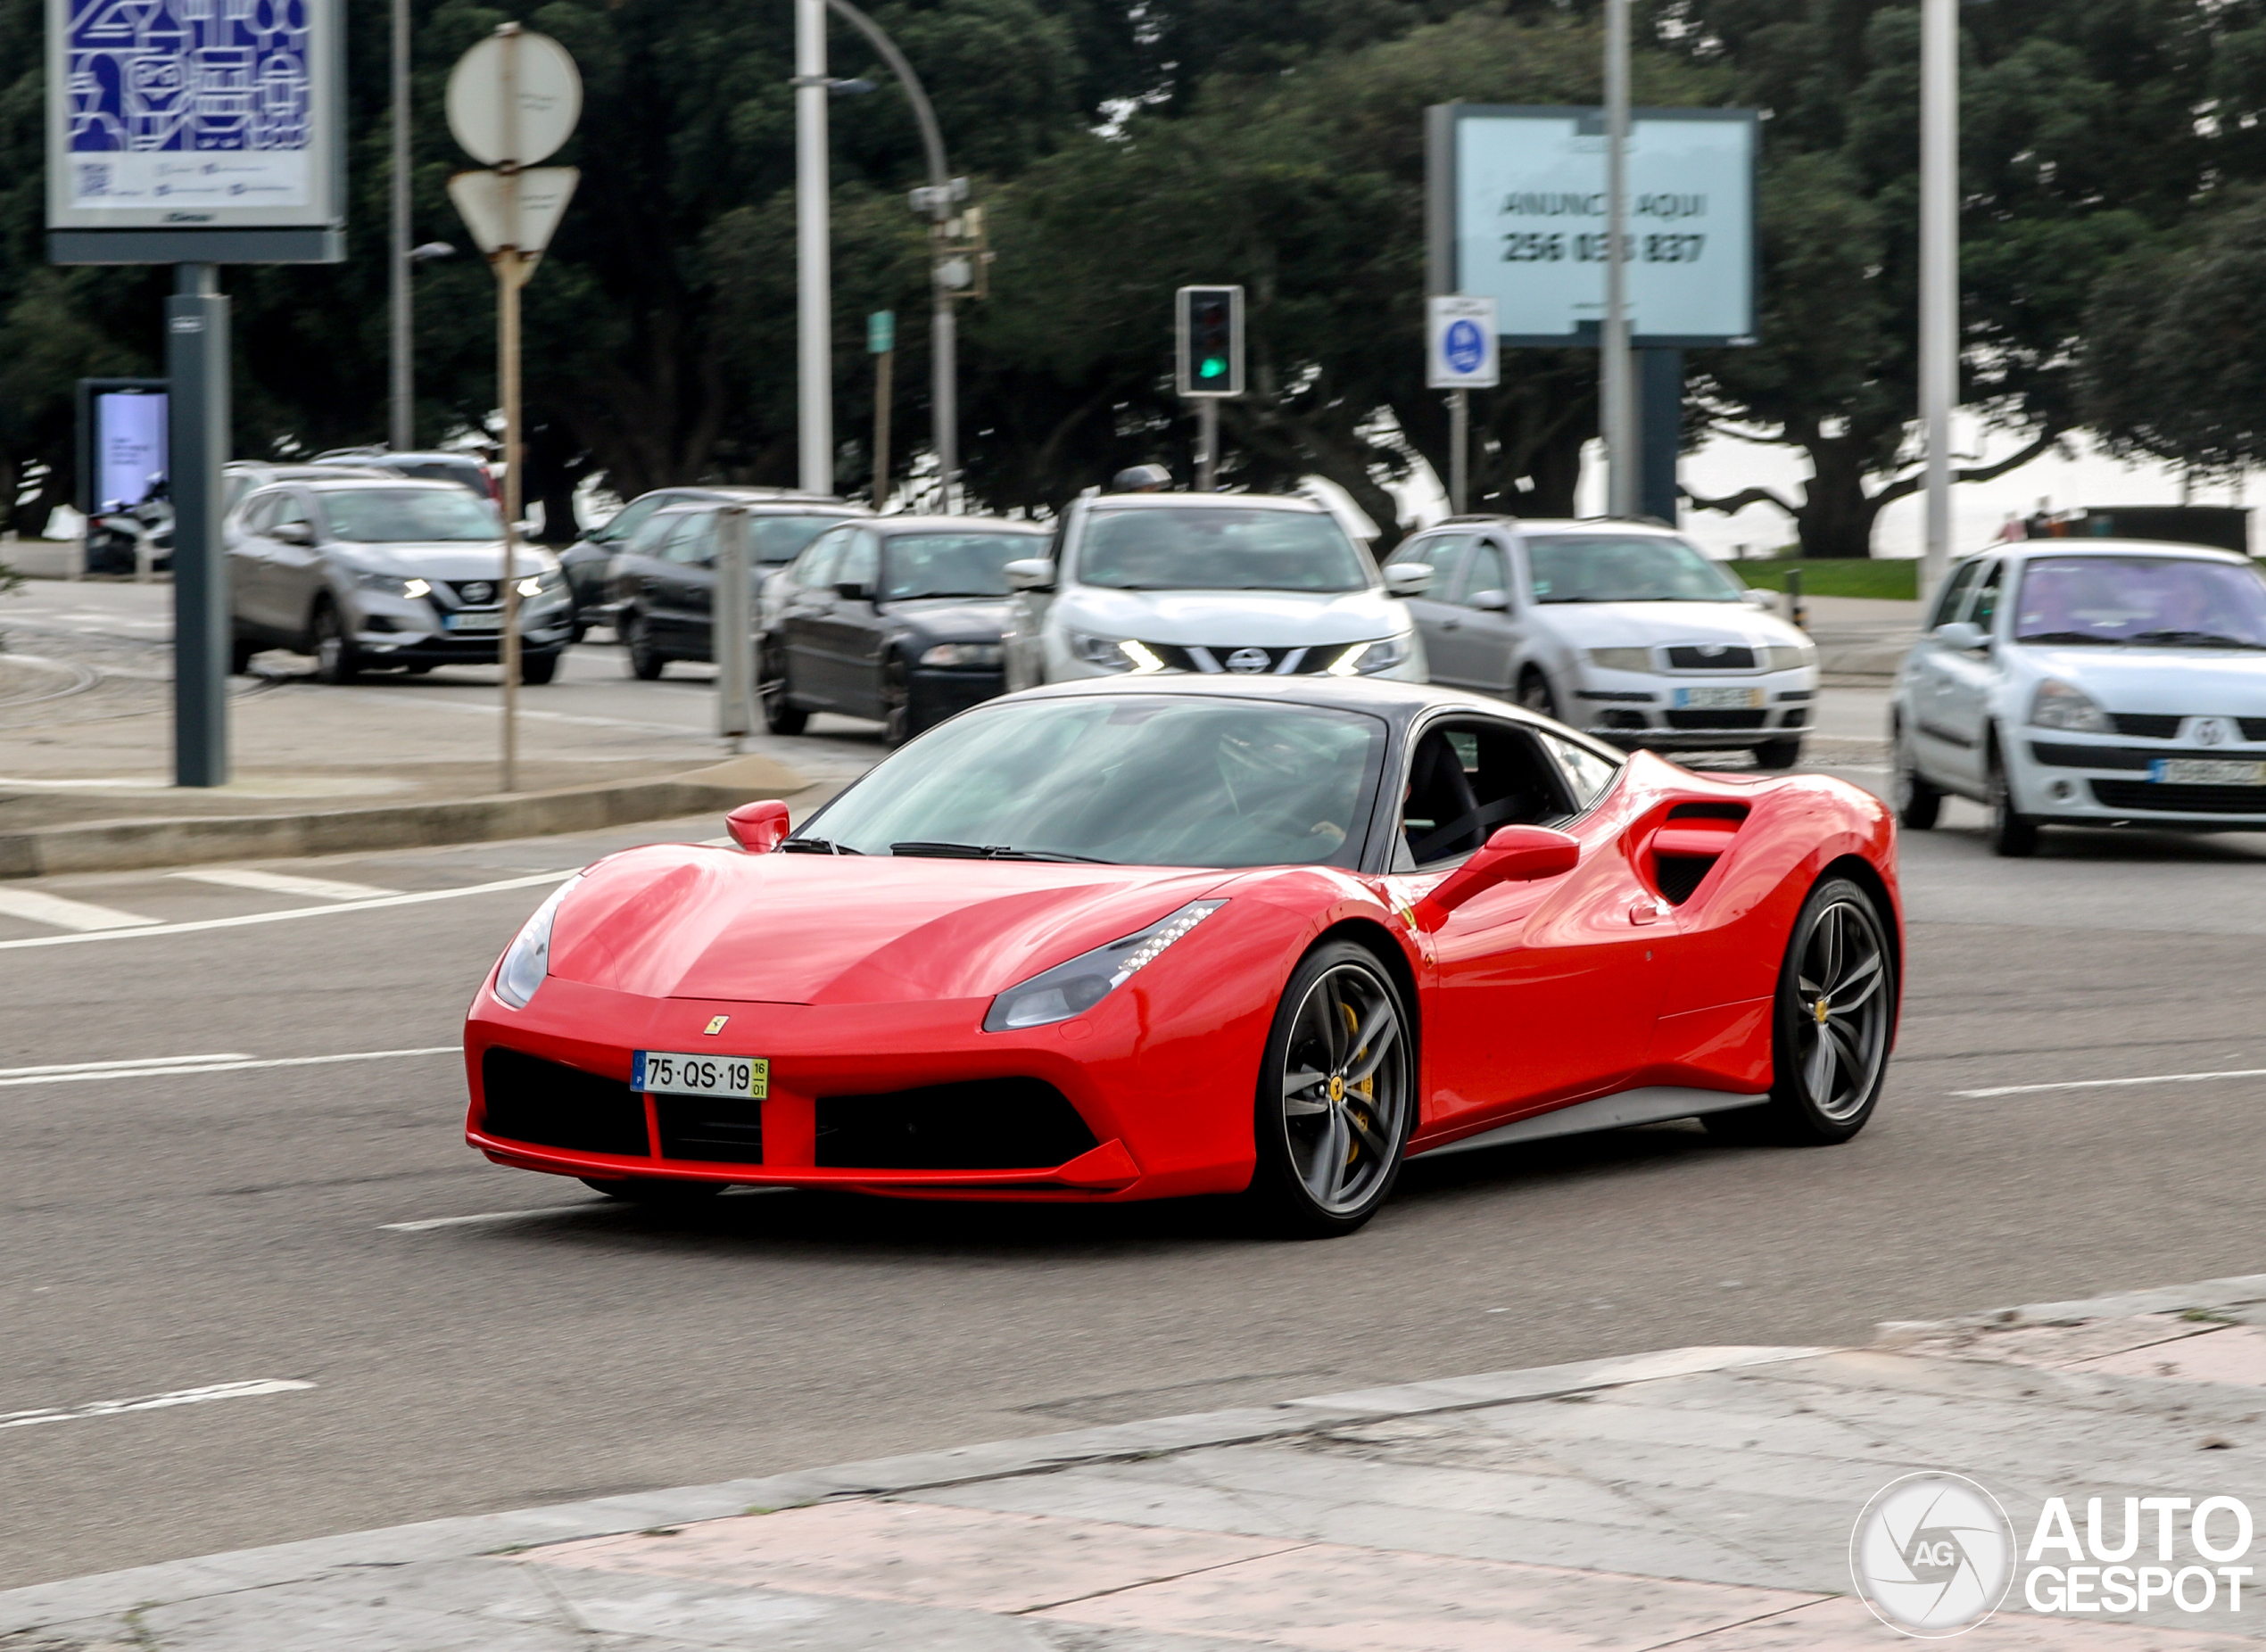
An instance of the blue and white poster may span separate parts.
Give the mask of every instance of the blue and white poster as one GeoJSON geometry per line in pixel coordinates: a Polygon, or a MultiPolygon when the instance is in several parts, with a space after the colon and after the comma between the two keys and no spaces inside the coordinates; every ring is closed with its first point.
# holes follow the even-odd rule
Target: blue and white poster
{"type": "Polygon", "coordinates": [[[50,225],[56,227],[252,227],[326,223],[335,219],[335,80],[340,13],[335,0],[50,0],[50,225]]]}

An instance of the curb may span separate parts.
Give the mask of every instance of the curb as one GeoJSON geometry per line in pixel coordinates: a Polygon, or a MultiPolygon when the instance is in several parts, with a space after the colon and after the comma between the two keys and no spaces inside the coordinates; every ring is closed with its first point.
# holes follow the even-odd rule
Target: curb
{"type": "Polygon", "coordinates": [[[2203,1309],[2228,1308],[2266,1301],[2266,1274],[2222,1277],[2140,1291],[2107,1294],[2092,1298],[2027,1304],[1930,1321],[1886,1321],[1876,1324],[1873,1348],[1890,1350],[1964,1333],[2046,1326],[2076,1326],[2096,1320],[2203,1309]]]}
{"type": "Polygon", "coordinates": [[[0,1637],[147,1607],[308,1581],[333,1571],[464,1558],[822,1502],[936,1490],[1022,1474],[1283,1438],[1326,1429],[1537,1400],[1649,1381],[1815,1358],[1836,1351],[1820,1347],[1699,1347],[1338,1393],[1246,1408],[1181,1416],[747,1479],[494,1514],[418,1523],[91,1575],[0,1592],[0,1637]]]}
{"type": "Polygon", "coordinates": [[[245,859],[295,858],[379,848],[416,847],[571,833],[731,809],[756,798],[782,797],[805,790],[813,782],[770,758],[750,756],[669,777],[608,782],[539,792],[271,815],[137,819],[60,825],[0,834],[0,880],[72,872],[129,870],[245,859]]]}

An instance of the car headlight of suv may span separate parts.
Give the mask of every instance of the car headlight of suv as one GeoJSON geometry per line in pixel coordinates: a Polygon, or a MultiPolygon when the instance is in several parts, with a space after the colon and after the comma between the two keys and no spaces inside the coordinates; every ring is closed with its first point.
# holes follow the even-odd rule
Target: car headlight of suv
{"type": "Polygon", "coordinates": [[[415,577],[405,578],[395,574],[372,571],[360,571],[354,574],[356,583],[362,588],[390,596],[412,599],[422,598],[431,593],[432,587],[426,579],[415,577]]]}
{"type": "Polygon", "coordinates": [[[1072,657],[1086,664],[1112,671],[1129,671],[1136,663],[1119,639],[1098,635],[1071,632],[1067,634],[1067,648],[1072,657]]]}
{"type": "Polygon", "coordinates": [[[2094,699],[2074,685],[2060,680],[2049,678],[2040,681],[2033,694],[2029,720],[2033,726],[2068,731],[2104,734],[2114,731],[2108,717],[2094,699]]]}
{"type": "Polygon", "coordinates": [[[1641,647],[1593,648],[1586,650],[1588,659],[1592,665],[1604,669],[1642,673],[1655,673],[1657,670],[1651,648],[1641,647]]]}
{"type": "Polygon", "coordinates": [[[517,593],[524,599],[533,599],[544,596],[564,596],[566,590],[566,582],[563,574],[554,570],[545,570],[538,574],[522,578],[517,582],[517,593]]]}
{"type": "Polygon", "coordinates": [[[1393,669],[1407,662],[1411,656],[1413,632],[1403,632],[1387,638],[1352,644],[1344,649],[1327,668],[1327,675],[1374,674],[1393,669]]]}
{"type": "Polygon", "coordinates": [[[529,918],[506,952],[498,969],[493,991],[500,1000],[513,1009],[524,1009],[547,977],[552,929],[557,913],[566,895],[582,879],[579,873],[551,894],[529,918]]]}
{"type": "Polygon", "coordinates": [[[981,1024],[985,1031],[1015,1030],[1064,1021],[1090,1009],[1227,903],[1222,899],[1192,902],[1143,929],[1051,968],[997,995],[981,1024]]]}
{"type": "Polygon", "coordinates": [[[1818,651],[1813,643],[1804,641],[1791,644],[1770,644],[1760,649],[1764,667],[1766,671],[1778,672],[1815,666],[1818,660],[1818,651]]]}
{"type": "Polygon", "coordinates": [[[952,642],[932,645],[919,657],[919,665],[924,667],[958,668],[997,668],[1003,663],[1003,646],[996,643],[952,642]]]}

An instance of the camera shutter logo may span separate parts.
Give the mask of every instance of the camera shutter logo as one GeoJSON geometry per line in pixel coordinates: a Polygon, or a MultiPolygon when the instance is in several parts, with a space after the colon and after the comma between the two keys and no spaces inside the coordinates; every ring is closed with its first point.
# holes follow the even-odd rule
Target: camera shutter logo
{"type": "Polygon", "coordinates": [[[1975,1628],[1995,1613],[2013,1582],[2016,1543],[2008,1518],[1994,1497],[1977,1483],[1957,1474],[1930,1473],[1906,1476],[1885,1486],[1865,1505],[1851,1533],[1850,1570],[1858,1595],[1883,1623],[1918,1640],[1948,1638],[1975,1628]]]}

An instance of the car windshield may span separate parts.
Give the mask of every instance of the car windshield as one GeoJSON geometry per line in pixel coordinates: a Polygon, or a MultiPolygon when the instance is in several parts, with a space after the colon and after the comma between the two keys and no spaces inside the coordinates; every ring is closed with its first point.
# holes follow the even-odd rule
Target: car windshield
{"type": "Polygon", "coordinates": [[[1742,600],[1742,588],[1693,547],[1681,540],[1655,535],[1617,537],[1603,534],[1532,535],[1526,541],[1534,596],[1539,603],[1671,601],[1737,602],[1742,600]]]}
{"type": "Polygon", "coordinates": [[[500,517],[493,504],[456,489],[398,487],[330,491],[319,495],[321,508],[335,539],[363,543],[451,541],[492,541],[502,537],[500,517]]]}
{"type": "Polygon", "coordinates": [[[1148,508],[1096,511],[1079,552],[1079,576],[1086,584],[1125,590],[1253,590],[1324,592],[1358,591],[1372,582],[1365,560],[1334,517],[1318,511],[1226,508],[1148,508]]]}
{"type": "Polygon", "coordinates": [[[766,566],[782,566],[793,560],[818,534],[847,519],[840,515],[830,516],[761,516],[749,517],[749,550],[756,562],[766,566]]]}
{"type": "Polygon", "coordinates": [[[921,533],[893,535],[885,542],[883,597],[891,599],[959,596],[980,597],[1005,596],[1008,590],[1003,568],[1007,561],[1044,553],[1046,540],[1037,535],[1024,534],[921,533]]]}
{"type": "Polygon", "coordinates": [[[2034,557],[2025,565],[2015,615],[2014,639],[2035,642],[2266,648],[2266,582],[2254,567],[2196,558],[2138,555],[2130,557],[2091,556],[2034,557]]]}
{"type": "Polygon", "coordinates": [[[1011,858],[1090,860],[1118,863],[1230,867],[1335,862],[1350,865],[1384,749],[1387,728],[1380,719],[1345,711],[1221,698],[1115,694],[995,706],[955,719],[893,755],[796,833],[797,838],[858,854],[964,852],[1011,858]]]}

